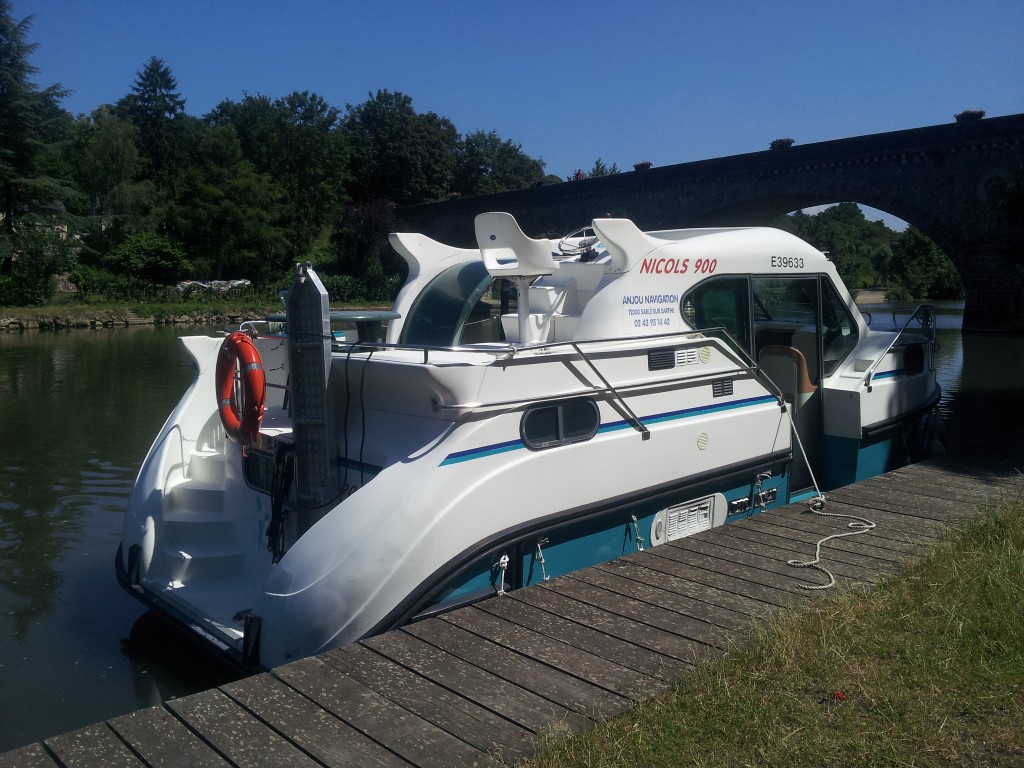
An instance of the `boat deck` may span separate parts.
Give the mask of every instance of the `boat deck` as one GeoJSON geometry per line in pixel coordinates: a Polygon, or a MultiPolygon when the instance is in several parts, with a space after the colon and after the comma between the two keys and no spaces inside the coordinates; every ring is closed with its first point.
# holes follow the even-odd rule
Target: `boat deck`
{"type": "MultiPolygon", "coordinates": [[[[218,688],[122,716],[1,755],[0,766],[266,765],[401,766],[499,765],[531,756],[543,734],[577,730],[663,691],[701,660],[742,639],[754,621],[785,605],[816,599],[823,592],[801,588],[827,582],[822,572],[788,566],[788,559],[813,560],[816,542],[824,536],[846,532],[847,519],[809,515],[805,504],[794,504],[559,578],[218,688]]],[[[976,515],[984,500],[1024,490],[1024,479],[1011,462],[957,460],[923,462],[829,493],[826,512],[866,517],[878,525],[871,531],[825,543],[821,556],[842,589],[865,588],[898,570],[902,561],[924,551],[947,527],[976,515]]]]}

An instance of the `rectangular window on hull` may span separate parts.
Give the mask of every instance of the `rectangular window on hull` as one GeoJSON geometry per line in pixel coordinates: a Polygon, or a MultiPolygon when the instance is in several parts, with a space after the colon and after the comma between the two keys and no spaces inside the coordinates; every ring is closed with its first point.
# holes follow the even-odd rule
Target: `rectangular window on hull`
{"type": "Polygon", "coordinates": [[[589,440],[595,435],[600,424],[598,407],[595,402],[587,398],[577,398],[539,407],[528,409],[524,415],[521,424],[521,436],[525,445],[532,450],[539,450],[589,440]]]}

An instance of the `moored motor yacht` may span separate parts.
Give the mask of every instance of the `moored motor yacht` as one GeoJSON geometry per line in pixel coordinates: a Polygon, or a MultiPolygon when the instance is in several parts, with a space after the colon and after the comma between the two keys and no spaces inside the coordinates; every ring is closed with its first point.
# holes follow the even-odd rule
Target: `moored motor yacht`
{"type": "Polygon", "coordinates": [[[390,243],[409,265],[408,279],[389,312],[333,313],[320,278],[309,265],[298,265],[282,317],[218,337],[183,337],[182,343],[196,365],[196,378],[159,432],[131,493],[116,566],[125,588],[251,668],[272,667],[451,609],[754,514],[886,471],[914,457],[939,392],[933,369],[934,325],[931,310],[922,306],[899,333],[870,330],[827,256],[793,235],[765,227],[643,232],[628,219],[600,219],[563,239],[529,238],[508,213],[486,213],[475,219],[476,249],[450,247],[420,234],[393,233],[390,243]]]}

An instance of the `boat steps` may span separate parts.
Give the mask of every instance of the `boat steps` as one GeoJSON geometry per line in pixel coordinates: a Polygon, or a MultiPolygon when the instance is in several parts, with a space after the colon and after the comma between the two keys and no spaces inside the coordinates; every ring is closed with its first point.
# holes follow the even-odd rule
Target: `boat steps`
{"type": "Polygon", "coordinates": [[[189,460],[186,476],[188,480],[216,485],[223,485],[226,477],[226,455],[219,451],[211,450],[207,451],[197,450],[192,453],[189,460]]]}
{"type": "Polygon", "coordinates": [[[177,548],[195,545],[217,545],[222,546],[230,544],[234,538],[234,523],[219,514],[201,512],[178,518],[165,519],[163,529],[167,547],[177,548]]]}
{"type": "Polygon", "coordinates": [[[164,515],[166,519],[173,519],[179,515],[184,514],[188,515],[188,519],[194,519],[195,515],[203,513],[222,513],[224,508],[225,491],[222,483],[211,483],[194,480],[184,480],[170,487],[165,491],[164,506],[164,515]]]}

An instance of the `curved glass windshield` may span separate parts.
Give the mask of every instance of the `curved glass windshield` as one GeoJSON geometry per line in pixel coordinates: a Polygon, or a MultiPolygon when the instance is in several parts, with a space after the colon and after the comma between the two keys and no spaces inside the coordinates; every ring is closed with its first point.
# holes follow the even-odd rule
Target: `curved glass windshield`
{"type": "Polygon", "coordinates": [[[489,288],[493,281],[482,261],[449,267],[432,280],[413,304],[402,330],[400,343],[445,346],[482,341],[500,341],[500,323],[491,305],[489,288]],[[473,335],[485,338],[462,338],[468,324],[482,333],[473,335]],[[494,319],[491,324],[497,329],[477,329],[476,324],[490,321],[493,314],[494,319]],[[494,338],[486,338],[495,334],[494,338]]]}

